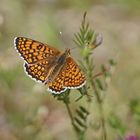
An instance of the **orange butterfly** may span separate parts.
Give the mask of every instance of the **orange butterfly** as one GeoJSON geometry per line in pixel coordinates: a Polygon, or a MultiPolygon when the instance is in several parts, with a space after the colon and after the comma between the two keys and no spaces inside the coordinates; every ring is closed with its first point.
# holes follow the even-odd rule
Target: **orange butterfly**
{"type": "Polygon", "coordinates": [[[30,39],[23,37],[16,37],[14,41],[15,48],[20,55],[24,60],[25,62],[24,66],[26,74],[29,76],[33,79],[48,85],[48,90],[52,92],[52,93],[59,94],[67,90],[68,89],[76,89],[82,87],[86,82],[85,76],[84,75],[81,71],[76,63],[70,56],[70,49],[66,49],[64,53],[62,53],[56,49],[46,44],[30,39]]]}

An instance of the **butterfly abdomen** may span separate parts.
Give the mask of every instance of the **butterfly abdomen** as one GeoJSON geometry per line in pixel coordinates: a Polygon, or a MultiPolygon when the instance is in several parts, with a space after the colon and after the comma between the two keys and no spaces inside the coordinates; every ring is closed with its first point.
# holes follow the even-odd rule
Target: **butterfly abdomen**
{"type": "Polygon", "coordinates": [[[66,55],[63,54],[61,55],[57,58],[56,59],[55,63],[52,68],[50,75],[48,76],[48,80],[45,82],[48,83],[53,82],[58,75],[62,69],[66,61],[66,55]]]}

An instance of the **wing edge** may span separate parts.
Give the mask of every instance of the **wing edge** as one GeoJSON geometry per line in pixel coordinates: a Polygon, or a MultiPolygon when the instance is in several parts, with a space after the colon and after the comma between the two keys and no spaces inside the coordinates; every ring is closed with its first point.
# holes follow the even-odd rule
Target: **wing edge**
{"type": "Polygon", "coordinates": [[[26,65],[25,67],[26,64],[28,65],[28,63],[25,63],[23,65],[24,71],[28,77],[29,77],[33,80],[38,83],[43,83],[44,85],[45,81],[38,80],[31,75],[30,75],[26,69],[26,65]]]}

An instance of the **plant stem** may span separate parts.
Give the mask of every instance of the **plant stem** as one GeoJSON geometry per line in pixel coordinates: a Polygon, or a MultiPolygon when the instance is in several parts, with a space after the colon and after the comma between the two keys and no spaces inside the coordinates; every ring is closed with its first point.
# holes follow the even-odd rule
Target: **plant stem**
{"type": "Polygon", "coordinates": [[[96,100],[97,98],[98,107],[100,115],[100,119],[102,128],[102,140],[107,140],[107,137],[105,125],[104,112],[103,111],[102,100],[100,98],[99,93],[96,87],[95,83],[93,79],[92,67],[89,62],[89,56],[85,58],[86,63],[89,71],[88,76],[90,82],[93,90],[95,92],[96,100]]]}
{"type": "MultiPolygon", "coordinates": [[[[66,106],[67,110],[71,120],[71,123],[74,129],[75,130],[74,123],[74,121],[71,110],[70,111],[69,103],[64,102],[66,106]]],[[[75,131],[76,133],[78,140],[84,140],[84,136],[82,135],[78,135],[80,134],[76,132],[78,131],[75,131]]]]}
{"type": "Polygon", "coordinates": [[[99,94],[96,88],[96,86],[93,80],[92,83],[92,87],[95,92],[96,97],[97,101],[100,114],[100,118],[102,127],[102,140],[106,140],[107,138],[105,124],[104,114],[103,110],[102,101],[99,96],[99,94]]]}
{"type": "Polygon", "coordinates": [[[73,119],[72,112],[71,111],[68,103],[65,103],[67,110],[71,120],[72,126],[73,124],[73,119]]]}

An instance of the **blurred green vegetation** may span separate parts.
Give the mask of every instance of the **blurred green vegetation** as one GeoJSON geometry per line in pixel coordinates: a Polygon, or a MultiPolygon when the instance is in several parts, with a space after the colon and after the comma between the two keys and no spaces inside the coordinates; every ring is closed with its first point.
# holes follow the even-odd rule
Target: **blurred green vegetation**
{"type": "MultiPolygon", "coordinates": [[[[54,98],[51,94],[47,92],[46,87],[33,81],[24,73],[23,66],[23,62],[17,53],[14,48],[13,41],[14,37],[19,36],[25,36],[51,45],[63,51],[67,48],[71,48],[75,47],[73,42],[74,34],[79,28],[84,11],[88,11],[88,19],[93,29],[103,34],[104,42],[99,48],[95,49],[93,54],[95,66],[95,71],[99,71],[101,63],[106,65],[109,59],[114,59],[118,63],[109,82],[108,92],[106,90],[105,97],[104,110],[107,126],[108,140],[116,140],[116,138],[120,136],[122,137],[128,134],[140,134],[140,82],[140,67],[139,63],[140,57],[140,0],[120,0],[116,1],[112,0],[86,0],[88,1],[74,0],[69,1],[61,0],[0,0],[0,140],[49,140],[68,140],[75,139],[75,134],[73,133],[65,106],[54,98]],[[58,33],[62,31],[62,35],[58,33]]],[[[93,120],[91,127],[87,131],[88,138],[98,140],[99,133],[96,104],[93,102],[94,107],[91,113],[93,120]]],[[[74,102],[80,95],[76,90],[73,90],[70,96],[74,100],[72,105],[71,106],[73,111],[80,105],[86,105],[83,99],[77,102],[74,102]]],[[[75,60],[80,59],[80,54],[77,49],[71,51],[72,56],[75,60]]]]}

